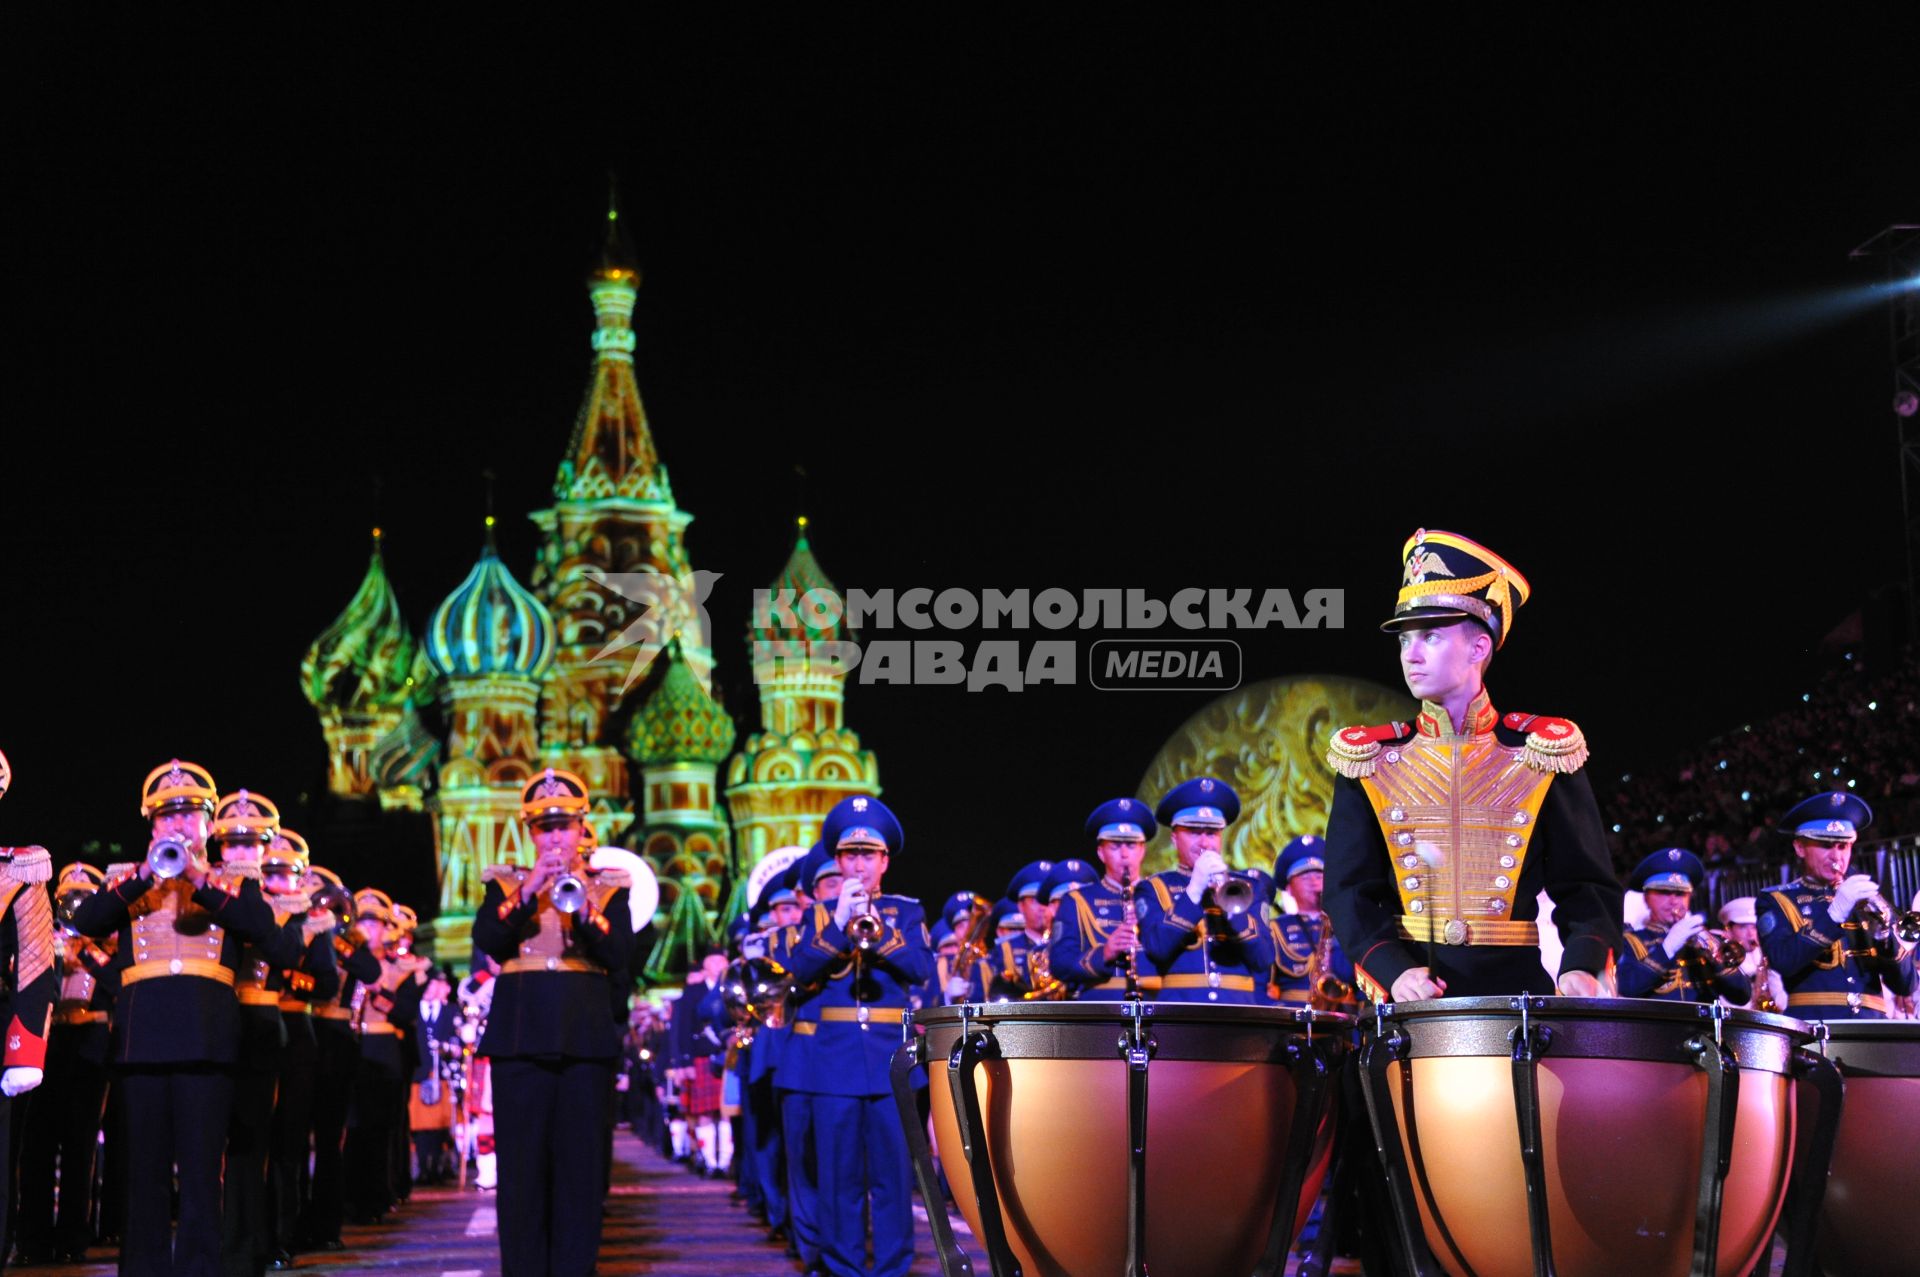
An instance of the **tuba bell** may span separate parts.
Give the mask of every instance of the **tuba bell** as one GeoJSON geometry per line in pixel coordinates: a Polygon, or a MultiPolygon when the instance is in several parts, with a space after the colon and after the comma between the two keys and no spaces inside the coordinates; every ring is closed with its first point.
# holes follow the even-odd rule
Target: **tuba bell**
{"type": "Polygon", "coordinates": [[[749,1045],[758,1026],[779,1027],[783,1021],[785,1004],[791,988],[791,977],[782,965],[767,957],[737,959],[728,965],[720,986],[723,1007],[731,1023],[741,1031],[735,1039],[738,1046],[749,1045]]]}

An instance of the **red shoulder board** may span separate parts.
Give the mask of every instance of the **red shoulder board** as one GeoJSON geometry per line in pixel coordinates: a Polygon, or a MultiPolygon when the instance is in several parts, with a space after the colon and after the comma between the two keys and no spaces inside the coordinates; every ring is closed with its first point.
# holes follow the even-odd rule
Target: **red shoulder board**
{"type": "Polygon", "coordinates": [[[1504,715],[1503,724],[1512,730],[1523,730],[1538,734],[1549,740],[1569,740],[1577,735],[1579,729],[1569,720],[1515,712],[1504,715]]]}
{"type": "Polygon", "coordinates": [[[1344,744],[1357,747],[1401,738],[1411,733],[1411,728],[1407,723],[1393,722],[1375,726],[1356,726],[1344,729],[1337,734],[1337,739],[1344,744]]]}

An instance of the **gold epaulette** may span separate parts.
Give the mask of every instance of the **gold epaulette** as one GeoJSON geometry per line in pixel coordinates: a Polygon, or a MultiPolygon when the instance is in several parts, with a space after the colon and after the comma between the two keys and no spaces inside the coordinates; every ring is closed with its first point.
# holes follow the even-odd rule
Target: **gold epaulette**
{"type": "Polygon", "coordinates": [[[632,888],[632,875],[625,869],[607,868],[592,872],[591,881],[596,887],[615,891],[632,888]]]}
{"type": "Polygon", "coordinates": [[[1524,762],[1531,770],[1559,774],[1570,774],[1580,769],[1587,761],[1589,752],[1582,731],[1570,720],[1510,712],[1503,720],[1504,725],[1513,730],[1524,730],[1528,733],[1524,747],[1524,762]]]}
{"type": "Polygon", "coordinates": [[[51,881],[53,868],[50,853],[43,847],[34,845],[11,849],[11,855],[0,863],[0,881],[16,882],[30,884],[51,881]]]}
{"type": "Polygon", "coordinates": [[[1332,770],[1350,779],[1362,779],[1372,775],[1384,741],[1398,739],[1407,735],[1411,730],[1407,724],[1395,722],[1376,726],[1353,726],[1335,732],[1330,739],[1326,762],[1332,770]]]}
{"type": "Polygon", "coordinates": [[[510,864],[500,864],[487,867],[482,874],[482,883],[497,881],[517,885],[525,880],[529,871],[519,866],[510,864]]]}
{"type": "Polygon", "coordinates": [[[227,880],[232,880],[235,886],[241,880],[251,880],[259,883],[261,877],[259,863],[255,862],[224,862],[213,867],[211,875],[214,879],[225,884],[227,880]]]}

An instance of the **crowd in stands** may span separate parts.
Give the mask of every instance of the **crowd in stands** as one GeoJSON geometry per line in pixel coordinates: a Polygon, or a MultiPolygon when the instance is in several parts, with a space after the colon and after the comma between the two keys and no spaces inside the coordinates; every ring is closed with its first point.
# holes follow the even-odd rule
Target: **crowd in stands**
{"type": "Polygon", "coordinates": [[[1596,780],[1596,791],[1609,831],[1615,868],[1624,875],[1651,849],[1669,845],[1689,848],[1713,868],[1784,860],[1789,850],[1772,826],[1797,801],[1823,788],[1849,789],[1866,799],[1876,816],[1870,840],[1920,832],[1920,663],[1911,650],[1897,664],[1873,670],[1852,654],[1834,661],[1790,707],[1741,726],[1655,770],[1596,780]]]}

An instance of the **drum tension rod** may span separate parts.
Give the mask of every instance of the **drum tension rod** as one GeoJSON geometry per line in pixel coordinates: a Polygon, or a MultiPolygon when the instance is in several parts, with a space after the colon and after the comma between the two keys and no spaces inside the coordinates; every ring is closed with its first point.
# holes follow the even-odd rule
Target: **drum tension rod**
{"type": "Polygon", "coordinates": [[[1510,1000],[1509,1007],[1520,1012],[1520,1024],[1512,1033],[1511,1074],[1526,1190],[1534,1273],[1539,1277],[1552,1277],[1554,1271],[1547,1175],[1541,1126],[1541,1108],[1537,1070],[1539,1061],[1554,1037],[1548,1024],[1531,1025],[1530,1014],[1533,1009],[1546,1009],[1544,998],[1536,1006],[1533,997],[1523,995],[1510,1000]]]}

